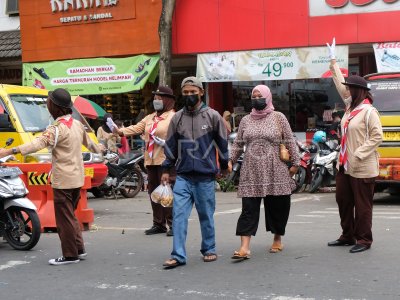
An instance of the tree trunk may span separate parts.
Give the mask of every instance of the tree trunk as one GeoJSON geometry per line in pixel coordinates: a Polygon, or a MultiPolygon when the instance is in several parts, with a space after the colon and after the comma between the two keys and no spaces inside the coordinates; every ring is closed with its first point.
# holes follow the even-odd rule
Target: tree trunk
{"type": "Polygon", "coordinates": [[[160,18],[158,31],[160,39],[160,51],[159,74],[159,84],[166,86],[171,86],[171,67],[172,45],[172,21],[175,5],[176,0],[162,0],[162,9],[160,18]]]}

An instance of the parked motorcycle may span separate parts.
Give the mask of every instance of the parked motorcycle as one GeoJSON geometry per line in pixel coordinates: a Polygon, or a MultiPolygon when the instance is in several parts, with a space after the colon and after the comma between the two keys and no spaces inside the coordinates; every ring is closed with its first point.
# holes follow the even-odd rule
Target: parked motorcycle
{"type": "Polygon", "coordinates": [[[311,168],[312,175],[311,184],[310,182],[309,192],[313,193],[319,189],[320,187],[334,184],[337,171],[336,165],[338,160],[339,150],[339,146],[337,140],[330,140],[323,143],[319,143],[319,149],[313,160],[312,169],[311,168]]]}
{"type": "Polygon", "coordinates": [[[224,192],[226,192],[228,188],[231,183],[235,184],[236,179],[238,178],[243,160],[244,153],[239,158],[237,162],[232,166],[232,171],[227,177],[225,185],[222,190],[224,192]]]}
{"type": "MultiPolygon", "coordinates": [[[[28,191],[24,183],[19,176],[24,173],[17,167],[0,166],[0,237],[3,237],[15,250],[30,250],[37,244],[40,238],[41,228],[36,206],[26,197],[28,191]]],[[[8,156],[0,159],[0,164],[4,163],[14,157],[8,156]]],[[[13,139],[11,138],[6,141],[6,146],[13,144],[13,139]]]]}
{"type": "MultiPolygon", "coordinates": [[[[240,169],[243,161],[244,153],[239,157],[239,158],[237,162],[232,166],[232,172],[227,176],[226,180],[225,185],[222,189],[223,192],[226,192],[231,183],[235,184],[240,174],[240,169]]],[[[229,153],[235,139],[237,135],[237,132],[233,132],[229,134],[228,139],[228,149],[229,153]]]]}
{"type": "Polygon", "coordinates": [[[91,191],[95,197],[102,197],[105,195],[113,195],[116,199],[118,191],[126,198],[133,198],[139,193],[143,185],[144,179],[139,165],[144,158],[143,152],[132,152],[128,154],[123,158],[116,153],[106,149],[106,152],[104,156],[106,161],[105,163],[108,169],[108,174],[103,184],[96,188],[91,189],[91,191]]]}
{"type": "Polygon", "coordinates": [[[310,183],[311,179],[311,168],[312,158],[309,147],[300,141],[296,139],[296,143],[298,147],[300,155],[300,165],[297,172],[293,177],[296,183],[296,189],[292,192],[301,192],[305,190],[306,185],[310,183]]]}

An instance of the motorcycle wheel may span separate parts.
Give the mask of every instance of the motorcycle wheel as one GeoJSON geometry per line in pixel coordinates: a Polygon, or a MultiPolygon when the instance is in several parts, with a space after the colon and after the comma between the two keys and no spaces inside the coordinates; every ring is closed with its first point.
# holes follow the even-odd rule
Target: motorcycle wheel
{"type": "Polygon", "coordinates": [[[320,170],[318,168],[315,173],[312,176],[311,182],[309,188],[309,192],[312,193],[316,192],[321,185],[323,180],[323,177],[320,170]]]}
{"type": "Polygon", "coordinates": [[[93,194],[95,198],[101,198],[105,196],[105,193],[97,187],[94,187],[89,190],[92,194],[93,194]]]}
{"type": "Polygon", "coordinates": [[[294,179],[296,183],[296,189],[292,192],[299,192],[302,188],[305,182],[306,176],[306,171],[303,167],[299,167],[297,172],[294,176],[294,179]]]}
{"type": "Polygon", "coordinates": [[[39,218],[36,211],[29,209],[21,207],[11,207],[6,210],[9,212],[13,222],[18,228],[13,229],[7,216],[3,219],[6,220],[6,228],[4,236],[7,241],[14,249],[19,250],[29,250],[33,248],[38,242],[40,237],[41,231],[41,227],[39,218]]]}
{"type": "Polygon", "coordinates": [[[120,189],[121,194],[126,198],[132,198],[136,196],[140,191],[142,187],[144,180],[141,171],[137,169],[132,169],[126,176],[121,179],[126,181],[120,189]]]}

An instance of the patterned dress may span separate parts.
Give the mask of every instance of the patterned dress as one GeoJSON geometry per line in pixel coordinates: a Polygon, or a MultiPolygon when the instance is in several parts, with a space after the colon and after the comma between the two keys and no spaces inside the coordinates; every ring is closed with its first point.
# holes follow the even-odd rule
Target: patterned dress
{"type": "Polygon", "coordinates": [[[286,118],[282,113],[273,111],[264,118],[256,119],[249,115],[245,116],[240,123],[237,136],[232,147],[230,158],[234,164],[243,152],[244,147],[245,149],[244,160],[240,172],[240,176],[238,192],[238,197],[264,197],[268,195],[290,195],[296,186],[294,180],[290,177],[288,166],[279,159],[279,145],[282,141],[289,150],[292,164],[296,166],[300,165],[300,158],[295,140],[289,124],[286,118]]]}

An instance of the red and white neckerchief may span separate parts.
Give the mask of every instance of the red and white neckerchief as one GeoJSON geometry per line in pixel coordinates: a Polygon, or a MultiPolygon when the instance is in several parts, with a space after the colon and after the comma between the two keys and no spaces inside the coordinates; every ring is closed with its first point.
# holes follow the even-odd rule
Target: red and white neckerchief
{"type": "Polygon", "coordinates": [[[63,124],[67,126],[69,128],[71,128],[73,121],[73,119],[71,115],[68,115],[58,118],[58,121],[63,124]]]}
{"type": "Polygon", "coordinates": [[[350,121],[360,112],[371,104],[369,100],[364,98],[363,102],[352,111],[350,113],[348,118],[345,123],[343,127],[343,131],[342,135],[340,152],[339,159],[339,164],[344,167],[345,170],[347,170],[348,160],[348,155],[346,150],[347,134],[348,126],[350,121]]]}
{"type": "Polygon", "coordinates": [[[153,137],[156,131],[158,123],[159,122],[165,119],[160,116],[155,115],[153,119],[154,121],[149,131],[149,141],[147,150],[150,158],[154,157],[153,156],[154,144],[154,139],[153,137]]]}

